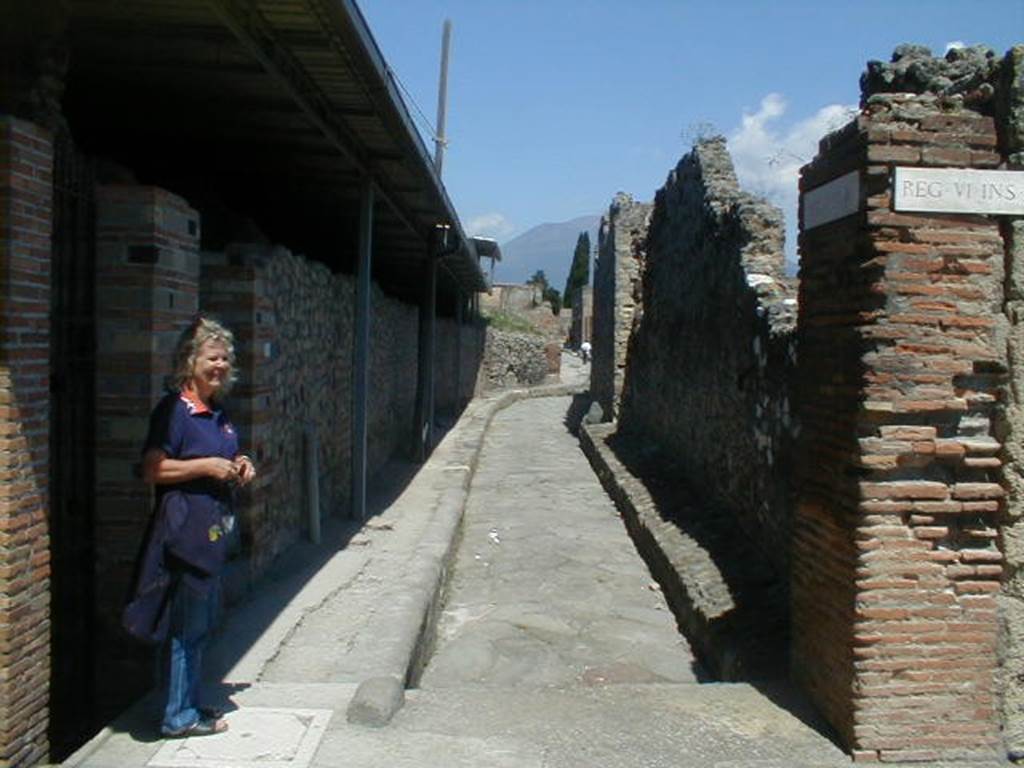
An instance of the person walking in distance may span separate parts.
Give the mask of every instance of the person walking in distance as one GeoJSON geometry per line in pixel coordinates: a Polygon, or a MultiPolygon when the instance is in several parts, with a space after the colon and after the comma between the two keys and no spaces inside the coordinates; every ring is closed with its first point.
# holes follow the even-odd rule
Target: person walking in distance
{"type": "Polygon", "coordinates": [[[169,393],[155,406],[143,451],[142,466],[143,480],[156,486],[158,515],[162,515],[173,534],[163,559],[172,575],[168,628],[169,660],[168,694],[161,725],[162,735],[173,738],[214,734],[227,730],[228,725],[220,712],[199,705],[202,655],[218,608],[221,572],[226,550],[225,537],[234,525],[231,503],[233,488],[250,483],[256,474],[252,459],[239,453],[239,438],[221,403],[237,377],[232,333],[219,322],[200,316],[181,334],[175,353],[175,366],[169,393]]]}

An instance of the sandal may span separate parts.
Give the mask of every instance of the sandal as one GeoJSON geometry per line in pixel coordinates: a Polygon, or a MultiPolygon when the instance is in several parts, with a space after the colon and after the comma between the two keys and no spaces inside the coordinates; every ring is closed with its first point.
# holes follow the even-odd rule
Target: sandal
{"type": "Polygon", "coordinates": [[[162,734],[165,738],[172,738],[174,739],[213,735],[224,732],[228,730],[228,724],[226,720],[215,718],[201,717],[196,722],[182,729],[174,731],[163,731],[162,734]]]}

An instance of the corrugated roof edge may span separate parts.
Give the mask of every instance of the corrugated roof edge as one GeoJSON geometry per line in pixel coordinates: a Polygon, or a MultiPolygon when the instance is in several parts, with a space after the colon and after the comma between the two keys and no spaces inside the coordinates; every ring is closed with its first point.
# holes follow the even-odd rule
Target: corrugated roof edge
{"type": "Polygon", "coordinates": [[[457,233],[465,263],[474,284],[463,287],[473,291],[487,291],[487,282],[476,256],[475,250],[467,237],[457,213],[435,168],[431,157],[418,131],[395,83],[389,74],[386,61],[361,10],[354,0],[337,0],[337,6],[345,15],[359,38],[369,62],[372,66],[379,85],[386,92],[398,118],[404,127],[407,138],[419,154],[422,166],[440,202],[449,218],[448,222],[457,233]]]}

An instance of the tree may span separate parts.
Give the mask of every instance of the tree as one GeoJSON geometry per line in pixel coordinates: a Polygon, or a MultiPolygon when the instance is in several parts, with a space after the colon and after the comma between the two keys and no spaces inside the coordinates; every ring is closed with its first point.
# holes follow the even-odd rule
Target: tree
{"type": "Polygon", "coordinates": [[[556,316],[560,313],[562,305],[562,298],[560,293],[554,287],[549,287],[544,290],[543,299],[550,304],[552,312],[556,316]]]}
{"type": "Polygon", "coordinates": [[[538,270],[525,282],[529,285],[537,285],[541,286],[542,290],[548,286],[548,282],[544,270],[538,270]]]}
{"type": "Polygon", "coordinates": [[[590,274],[590,241],[588,232],[584,231],[579,234],[563,296],[562,307],[572,307],[573,298],[577,290],[589,284],[590,274]]]}

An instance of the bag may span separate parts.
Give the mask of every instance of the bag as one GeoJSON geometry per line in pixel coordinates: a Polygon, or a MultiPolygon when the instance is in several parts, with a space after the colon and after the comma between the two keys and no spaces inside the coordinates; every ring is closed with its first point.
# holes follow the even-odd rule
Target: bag
{"type": "Polygon", "coordinates": [[[222,568],[227,553],[226,506],[208,496],[174,490],[164,493],[152,519],[136,569],[135,590],[122,612],[121,623],[126,632],[138,641],[149,644],[160,644],[166,639],[170,625],[170,606],[179,584],[182,564],[205,576],[217,575],[222,568]],[[169,557],[179,562],[175,567],[169,561],[169,557]]]}
{"type": "Polygon", "coordinates": [[[177,585],[166,572],[140,589],[122,611],[121,624],[128,634],[139,642],[155,645],[162,643],[167,637],[170,621],[170,607],[177,585]]]}
{"type": "Polygon", "coordinates": [[[226,506],[204,494],[191,494],[172,490],[166,494],[162,505],[168,528],[167,551],[180,561],[208,576],[219,574],[226,559],[228,543],[227,531],[224,522],[227,512],[226,506]]]}

